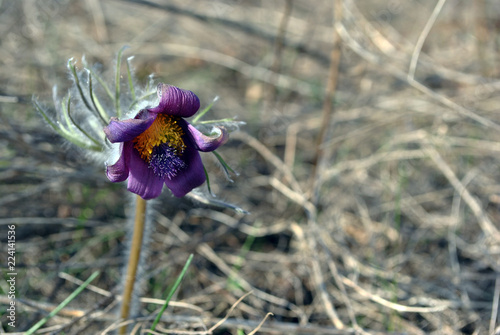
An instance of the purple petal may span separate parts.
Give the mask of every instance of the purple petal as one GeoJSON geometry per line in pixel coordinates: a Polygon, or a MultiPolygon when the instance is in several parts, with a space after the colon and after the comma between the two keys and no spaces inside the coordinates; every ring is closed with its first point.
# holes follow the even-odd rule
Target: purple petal
{"type": "Polygon", "coordinates": [[[132,141],[136,137],[142,133],[149,128],[156,118],[156,114],[147,112],[148,111],[144,110],[139,112],[135,118],[123,120],[121,121],[116,118],[112,118],[108,126],[104,128],[104,131],[109,140],[113,143],[122,142],[132,141]]]}
{"type": "Polygon", "coordinates": [[[158,107],[147,109],[154,113],[164,113],[170,115],[181,117],[191,117],[197,112],[200,106],[200,102],[197,96],[192,92],[188,90],[184,90],[173,86],[161,83],[157,88],[157,93],[160,100],[158,107]]]}
{"type": "Polygon", "coordinates": [[[127,142],[123,143],[120,143],[120,156],[116,163],[112,165],[108,165],[106,168],[106,172],[108,179],[112,182],[120,182],[124,181],[128,178],[129,172],[129,164],[133,142],[127,142]]]}
{"type": "Polygon", "coordinates": [[[216,150],[220,146],[224,144],[228,139],[228,133],[224,127],[216,127],[214,128],[218,134],[214,136],[207,136],[202,133],[192,125],[187,122],[187,128],[190,134],[192,139],[197,147],[198,150],[205,152],[216,150]]]}
{"type": "Polygon", "coordinates": [[[140,156],[136,149],[131,150],[129,168],[129,175],[127,189],[132,192],[139,195],[146,200],[158,197],[161,193],[163,186],[163,178],[155,175],[152,169],[148,167],[148,165],[140,156]]]}
{"type": "Polygon", "coordinates": [[[187,147],[183,154],[184,160],[187,166],[184,170],[180,171],[175,177],[171,179],[165,178],[165,184],[172,192],[177,197],[183,197],[193,189],[203,184],[206,179],[202,161],[198,151],[191,147],[187,147]]]}

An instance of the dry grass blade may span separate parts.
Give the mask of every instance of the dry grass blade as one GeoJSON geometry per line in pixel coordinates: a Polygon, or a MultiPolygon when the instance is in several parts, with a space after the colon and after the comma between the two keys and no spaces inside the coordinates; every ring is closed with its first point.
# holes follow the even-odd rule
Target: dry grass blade
{"type": "Polygon", "coordinates": [[[313,160],[313,169],[311,175],[311,182],[309,191],[315,204],[317,196],[316,188],[318,184],[318,175],[322,160],[326,159],[323,145],[327,137],[327,131],[330,127],[332,116],[334,112],[333,106],[335,94],[337,87],[341,57],[341,39],[337,29],[334,28],[335,24],[342,21],[342,0],[336,0],[334,3],[334,21],[332,25],[332,50],[330,56],[330,66],[328,74],[322,110],[322,120],[316,142],[315,153],[313,160]]]}
{"type": "Polygon", "coordinates": [[[246,133],[242,132],[238,132],[233,135],[233,139],[238,139],[243,141],[266,159],[270,163],[283,174],[292,187],[296,192],[302,192],[301,188],[297,181],[295,177],[290,170],[284,163],[281,159],[271,152],[268,148],[255,138],[246,133]]]}
{"type": "Polygon", "coordinates": [[[410,65],[408,73],[408,77],[410,81],[414,80],[414,77],[418,61],[418,58],[421,51],[423,45],[430,31],[443,7],[447,0],[439,0],[434,9],[419,37],[417,41],[411,58],[410,65]]]}
{"type": "MultiPolygon", "coordinates": [[[[26,306],[27,310],[32,311],[40,311],[49,312],[55,309],[58,306],[54,304],[43,303],[30,299],[22,298],[24,299],[18,299],[19,304],[22,306],[26,306]]],[[[83,310],[67,308],[63,308],[58,314],[61,316],[70,317],[80,317],[87,313],[83,310]]],[[[10,301],[7,296],[0,296],[0,302],[7,305],[10,301]]]]}
{"type": "MultiPolygon", "coordinates": [[[[301,318],[304,320],[306,318],[304,312],[289,302],[285,299],[267,293],[254,287],[244,278],[239,274],[235,272],[234,268],[230,267],[207,243],[203,243],[196,247],[196,250],[208,260],[212,263],[229,278],[234,278],[237,282],[239,286],[248,291],[250,291],[259,298],[276,305],[289,308],[301,318]]],[[[170,226],[170,228],[177,237],[182,241],[186,243],[189,241],[189,236],[184,232],[174,225],[170,226]]],[[[160,216],[159,220],[165,220],[166,218],[160,216]]]]}
{"type": "Polygon", "coordinates": [[[354,289],[361,295],[368,298],[381,305],[386,307],[400,312],[423,313],[431,313],[440,312],[446,310],[449,306],[445,304],[431,307],[418,307],[406,306],[389,301],[377,295],[373,294],[362,288],[351,280],[347,278],[343,278],[343,283],[348,286],[354,289]]]}
{"type": "Polygon", "coordinates": [[[460,195],[471,210],[476,218],[485,235],[489,238],[492,238],[497,241],[500,241],[500,233],[477,201],[463,185],[451,168],[444,160],[435,148],[427,146],[423,149],[434,162],[438,168],[460,195]]]}
{"type": "Polygon", "coordinates": [[[266,315],[256,328],[247,335],[253,335],[257,333],[269,316],[273,316],[273,313],[269,313],[271,312],[267,313],[266,315]]]}
{"type": "Polygon", "coordinates": [[[498,318],[498,314],[499,308],[498,310],[500,298],[500,277],[496,279],[495,284],[495,289],[492,303],[491,320],[490,318],[489,333],[494,335],[495,331],[495,326],[498,318]]]}
{"type": "MultiPolygon", "coordinates": [[[[312,2],[305,0],[257,1],[211,1],[88,0],[79,1],[0,1],[0,32],[2,36],[0,90],[0,241],[16,226],[16,328],[9,327],[5,314],[1,317],[0,333],[28,329],[68,296],[91,273],[98,269],[103,274],[37,332],[45,333],[86,334],[111,334],[125,324],[138,335],[152,322],[162,294],[183,267],[187,256],[194,253],[191,268],[155,332],[161,334],[255,333],[260,334],[383,334],[485,334],[498,332],[500,209],[500,93],[498,44],[500,7],[492,0],[458,1],[364,1],[342,0],[312,2]],[[122,324],[115,311],[120,299],[119,279],[127,248],[125,222],[130,206],[124,185],[109,183],[102,166],[109,155],[75,150],[36,114],[30,99],[35,94],[38,107],[52,124],[58,108],[66,138],[102,139],[100,122],[107,110],[116,111],[115,92],[122,92],[119,110],[125,118],[136,111],[141,97],[154,98],[157,83],[164,82],[195,92],[209,112],[204,115],[203,132],[211,132],[209,117],[231,130],[229,141],[218,152],[239,175],[228,182],[217,158],[210,154],[200,153],[216,198],[207,195],[205,186],[183,199],[172,197],[165,188],[155,207],[156,214],[141,277],[144,284],[137,305],[137,314],[122,324]],[[93,127],[79,112],[80,89],[98,120],[93,127]],[[122,54],[127,61],[117,74],[116,53],[125,45],[131,46],[122,54]],[[70,82],[64,66],[69,58],[78,59],[86,58],[71,64],[70,82]],[[88,134],[71,133],[73,121],[88,134]],[[234,308],[235,302],[247,291],[254,292],[234,308]],[[69,86],[71,99],[62,98],[69,86]],[[52,109],[51,92],[57,102],[52,109]]],[[[8,308],[10,286],[0,281],[0,311],[8,308]]]]}
{"type": "Polygon", "coordinates": [[[253,293],[252,292],[251,290],[250,292],[248,292],[238,299],[231,307],[228,311],[225,317],[222,319],[209,329],[209,332],[211,332],[216,329],[227,320],[232,312],[241,301],[249,295],[253,293]]]}

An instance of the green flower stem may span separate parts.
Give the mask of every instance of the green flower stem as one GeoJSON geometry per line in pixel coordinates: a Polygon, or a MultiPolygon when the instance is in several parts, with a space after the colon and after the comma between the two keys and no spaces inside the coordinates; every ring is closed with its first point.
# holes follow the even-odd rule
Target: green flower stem
{"type": "MultiPolygon", "coordinates": [[[[121,311],[120,315],[123,320],[128,319],[129,316],[132,299],[133,290],[136,279],[136,275],[142,246],[145,224],[146,210],[146,200],[137,195],[136,200],[136,209],[133,235],[128,264],[126,272],[125,283],[122,299],[121,311]]],[[[127,326],[121,327],[119,334],[126,334],[127,326]]]]}

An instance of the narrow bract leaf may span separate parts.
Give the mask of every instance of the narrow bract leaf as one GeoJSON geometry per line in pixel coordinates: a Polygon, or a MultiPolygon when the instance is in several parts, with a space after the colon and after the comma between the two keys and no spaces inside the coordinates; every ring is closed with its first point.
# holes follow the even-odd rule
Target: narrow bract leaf
{"type": "Polygon", "coordinates": [[[70,97],[68,96],[67,114],[72,123],[73,127],[74,126],[83,134],[90,140],[98,147],[100,146],[100,143],[90,135],[81,127],[79,125],[72,117],[71,115],[70,104],[70,97]]]}
{"type": "Polygon", "coordinates": [[[144,100],[157,93],[154,91],[150,91],[152,92],[147,91],[149,92],[139,98],[133,101],[131,105],[129,106],[129,110],[132,110],[135,106],[138,103],[143,100],[144,100]]]}
{"type": "Polygon", "coordinates": [[[98,146],[92,145],[83,141],[78,137],[74,135],[74,132],[71,132],[63,127],[59,122],[57,124],[52,121],[48,116],[43,109],[35,99],[33,102],[37,111],[38,111],[47,122],[52,129],[61,136],[77,146],[82,148],[89,149],[95,151],[100,151],[102,147],[98,146]]]}
{"type": "Polygon", "coordinates": [[[72,62],[74,58],[70,58],[68,62],[68,68],[73,76],[75,81],[75,84],[82,100],[82,101],[89,110],[93,110],[92,109],[83,92],[78,74],[74,65],[72,62]]]}
{"type": "Polygon", "coordinates": [[[203,110],[197,114],[197,115],[192,121],[193,124],[197,123],[200,118],[204,116],[204,114],[205,114],[212,108],[214,104],[219,98],[217,95],[210,104],[203,110]]]}
{"type": "Polygon", "coordinates": [[[131,71],[131,67],[130,63],[133,58],[134,57],[128,57],[127,60],[127,71],[129,87],[131,95],[133,100],[136,100],[135,88],[133,84],[133,79],[131,71]]]}
{"type": "Polygon", "coordinates": [[[93,76],[95,78],[96,78],[99,83],[104,89],[111,100],[115,99],[114,98],[112,93],[110,89],[106,83],[87,63],[85,59],[82,59],[84,66],[93,76]]]}
{"type": "Polygon", "coordinates": [[[187,195],[190,198],[203,204],[217,207],[221,208],[225,208],[233,210],[238,213],[245,214],[250,214],[250,212],[240,207],[233,204],[216,199],[210,198],[207,197],[198,193],[192,192],[187,195]]]}
{"type": "Polygon", "coordinates": [[[206,182],[208,191],[211,196],[215,197],[215,195],[211,190],[210,181],[208,173],[204,165],[203,167],[206,178],[206,182]]]}
{"type": "Polygon", "coordinates": [[[230,182],[234,182],[233,181],[230,176],[230,173],[232,173],[237,176],[240,175],[232,169],[225,161],[220,155],[220,154],[215,151],[212,151],[212,152],[216,157],[220,163],[224,171],[226,176],[230,182]]]}
{"type": "Polygon", "coordinates": [[[119,50],[117,58],[116,70],[115,83],[115,107],[117,116],[120,120],[122,113],[120,107],[120,73],[122,57],[123,51],[128,48],[128,46],[124,46],[119,50]]]}
{"type": "Polygon", "coordinates": [[[213,120],[201,121],[197,123],[199,124],[215,124],[231,122],[238,122],[234,119],[236,118],[227,118],[223,119],[213,120]]]}
{"type": "Polygon", "coordinates": [[[108,116],[102,107],[94,93],[93,88],[93,84],[91,71],[89,69],[85,69],[87,70],[89,85],[89,91],[90,97],[94,107],[94,110],[98,112],[99,118],[101,122],[104,126],[108,124],[108,116]]]}

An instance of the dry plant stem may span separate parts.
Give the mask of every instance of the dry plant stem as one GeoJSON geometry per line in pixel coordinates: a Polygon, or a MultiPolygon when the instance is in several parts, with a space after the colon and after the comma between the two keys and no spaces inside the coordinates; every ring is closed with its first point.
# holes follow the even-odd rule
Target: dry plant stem
{"type": "Polygon", "coordinates": [[[429,145],[424,148],[424,152],[427,153],[438,168],[463,199],[473,213],[477,220],[479,225],[485,234],[486,236],[500,242],[500,233],[487,215],[483,210],[477,199],[473,197],[460,181],[449,165],[443,159],[436,149],[429,145]]]}
{"type": "Polygon", "coordinates": [[[494,333],[496,321],[498,317],[498,310],[500,295],[500,277],[497,277],[495,284],[495,290],[493,299],[493,303],[491,316],[489,328],[489,333],[492,334],[494,333]]]}
{"type": "Polygon", "coordinates": [[[94,20],[95,30],[97,40],[100,44],[108,42],[108,33],[106,27],[105,19],[103,11],[100,3],[96,0],[87,0],[86,2],[94,20]]]}
{"type": "MultiPolygon", "coordinates": [[[[330,66],[325,96],[323,104],[322,121],[321,127],[317,139],[315,152],[315,156],[313,160],[313,170],[311,176],[310,193],[313,198],[316,185],[316,177],[318,173],[319,164],[324,152],[322,145],[324,143],[333,112],[333,100],[337,86],[339,69],[341,54],[341,49],[340,47],[341,39],[337,29],[333,29],[333,48],[330,57],[330,66]]],[[[342,14],[342,1],[336,1],[334,7],[334,25],[341,21],[342,14]]]]}
{"type": "MultiPolygon", "coordinates": [[[[276,305],[288,308],[295,313],[299,319],[299,323],[303,324],[307,324],[307,317],[303,311],[295,305],[285,299],[277,297],[253,287],[250,283],[232,268],[222,259],[214,251],[207,243],[201,243],[196,248],[197,252],[214,264],[217,268],[223,272],[229,277],[233,277],[241,286],[245,290],[252,291],[255,296],[276,305]]],[[[159,223],[169,227],[172,233],[182,242],[187,243],[189,240],[189,236],[177,226],[174,224],[170,224],[164,216],[158,214],[158,219],[159,223]]]]}
{"type": "Polygon", "coordinates": [[[475,31],[477,43],[477,50],[479,63],[482,75],[486,77],[491,77],[493,74],[489,65],[488,61],[486,57],[487,51],[487,46],[490,39],[488,27],[487,22],[487,16],[488,14],[485,0],[477,0],[474,2],[476,11],[475,24],[475,31]]]}
{"type": "MultiPolygon", "coordinates": [[[[270,69],[275,77],[279,73],[281,65],[281,58],[286,30],[292,10],[293,0],[285,0],[285,6],[281,20],[279,26],[276,38],[274,45],[274,52],[273,61],[270,67],[270,69]]],[[[276,97],[276,86],[272,84],[269,84],[268,99],[269,102],[272,103],[276,97]]],[[[273,77],[272,81],[274,82],[277,80],[273,77]]]]}
{"type": "Polygon", "coordinates": [[[416,69],[417,64],[419,55],[425,41],[440,12],[446,1],[447,0],[440,0],[436,5],[434,9],[418,39],[413,52],[410,64],[408,75],[408,80],[413,80],[416,69]]]}
{"type": "Polygon", "coordinates": [[[240,131],[232,134],[232,139],[238,139],[242,141],[254,149],[263,157],[284,175],[291,188],[296,192],[303,193],[303,192],[298,182],[288,166],[285,165],[282,160],[273,153],[263,144],[255,138],[246,133],[240,131]]]}
{"type": "MultiPolygon", "coordinates": [[[[145,225],[146,207],[146,201],[139,196],[136,196],[136,210],[132,242],[126,274],[125,283],[122,299],[122,303],[120,315],[122,319],[127,319],[129,315],[134,285],[136,280],[136,276],[141,250],[145,225]]],[[[126,334],[127,326],[120,327],[120,334],[126,334]]]]}
{"type": "MultiPolygon", "coordinates": [[[[298,237],[306,242],[311,254],[315,254],[317,249],[315,236],[318,236],[319,229],[316,222],[317,216],[316,207],[309,201],[305,197],[302,193],[297,193],[292,190],[275,178],[271,178],[269,184],[284,195],[304,208],[308,217],[308,224],[317,235],[306,239],[302,229],[297,229],[298,225],[294,231],[298,237]]],[[[312,266],[313,279],[314,279],[317,292],[333,325],[338,329],[343,329],[346,327],[339,318],[334,306],[330,299],[329,294],[326,290],[324,278],[319,261],[316,256],[310,258],[312,266]]]]}
{"type": "MultiPolygon", "coordinates": [[[[500,125],[455,102],[451,99],[441,94],[435,92],[414,79],[410,78],[407,71],[406,74],[396,66],[392,59],[383,59],[381,56],[370,51],[350,34],[349,30],[342,22],[338,22],[335,26],[342,40],[343,44],[353,51],[368,62],[383,69],[393,76],[404,81],[409,85],[419,91],[425,94],[434,100],[447,107],[453,112],[471,119],[487,127],[500,131],[500,125]]],[[[360,18],[347,15],[354,5],[352,1],[347,1],[350,7],[344,7],[347,19],[359,22],[360,18]]]]}

